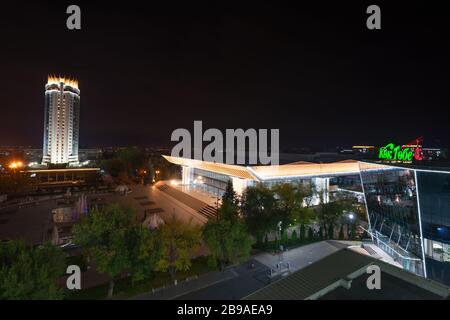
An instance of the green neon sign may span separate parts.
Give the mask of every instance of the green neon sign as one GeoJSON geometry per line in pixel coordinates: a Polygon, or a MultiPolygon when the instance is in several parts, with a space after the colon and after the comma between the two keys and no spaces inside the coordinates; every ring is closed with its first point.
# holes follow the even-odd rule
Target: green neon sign
{"type": "Polygon", "coordinates": [[[396,146],[392,143],[390,143],[385,146],[380,148],[379,153],[379,159],[387,160],[400,161],[411,161],[413,157],[413,153],[410,148],[403,148],[399,145],[396,146]]]}

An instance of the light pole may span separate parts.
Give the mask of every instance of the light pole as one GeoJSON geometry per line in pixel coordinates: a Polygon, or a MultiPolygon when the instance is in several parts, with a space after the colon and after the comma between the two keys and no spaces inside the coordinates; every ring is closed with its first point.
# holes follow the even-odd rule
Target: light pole
{"type": "Polygon", "coordinates": [[[351,230],[348,230],[348,236],[351,240],[354,237],[353,232],[353,225],[355,221],[355,217],[354,213],[350,212],[347,216],[348,216],[349,223],[348,224],[348,228],[351,230]]]}
{"type": "Polygon", "coordinates": [[[282,236],[282,221],[279,221],[278,224],[279,237],[280,245],[280,250],[283,251],[282,236]]]}

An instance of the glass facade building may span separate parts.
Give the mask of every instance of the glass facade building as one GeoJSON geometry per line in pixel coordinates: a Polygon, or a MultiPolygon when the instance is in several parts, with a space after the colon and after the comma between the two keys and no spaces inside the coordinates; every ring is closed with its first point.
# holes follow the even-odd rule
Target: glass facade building
{"type": "Polygon", "coordinates": [[[360,173],[367,209],[369,225],[369,231],[375,243],[408,271],[450,285],[450,172],[444,171],[432,171],[409,167],[402,167],[394,165],[375,165],[370,163],[360,162],[360,173]]]}
{"type": "Polygon", "coordinates": [[[417,177],[420,197],[419,202],[421,214],[423,236],[424,238],[424,246],[427,275],[431,278],[450,285],[450,174],[433,172],[417,171],[417,177]]]}
{"type": "Polygon", "coordinates": [[[203,184],[197,185],[197,188],[204,189],[202,190],[218,196],[221,197],[225,191],[227,184],[228,180],[232,180],[229,176],[217,173],[199,169],[194,169],[194,179],[197,180],[201,179],[203,184]]]}

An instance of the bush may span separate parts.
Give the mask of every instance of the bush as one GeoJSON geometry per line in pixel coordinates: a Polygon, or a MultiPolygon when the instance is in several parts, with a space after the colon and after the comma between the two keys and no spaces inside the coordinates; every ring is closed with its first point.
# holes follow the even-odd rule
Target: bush
{"type": "Polygon", "coordinates": [[[343,225],[340,226],[339,236],[339,240],[344,240],[344,234],[343,225]]]}
{"type": "Polygon", "coordinates": [[[333,239],[334,237],[334,226],[331,224],[330,223],[328,230],[328,239],[333,239]]]}
{"type": "Polygon", "coordinates": [[[308,229],[308,239],[309,241],[313,241],[314,239],[314,233],[312,228],[310,226],[308,229]]]}
{"type": "Polygon", "coordinates": [[[351,238],[352,240],[356,240],[357,236],[356,224],[355,226],[354,222],[351,227],[351,238]]]}
{"type": "Polygon", "coordinates": [[[291,242],[294,244],[298,242],[298,238],[296,230],[293,230],[292,234],[291,235],[291,242]]]}
{"type": "Polygon", "coordinates": [[[306,234],[306,229],[304,224],[301,224],[300,229],[300,240],[301,242],[305,241],[306,237],[305,238],[306,234]]]}
{"type": "Polygon", "coordinates": [[[284,230],[281,237],[281,242],[283,243],[280,243],[284,246],[286,246],[287,245],[289,240],[287,230],[284,230]]]}

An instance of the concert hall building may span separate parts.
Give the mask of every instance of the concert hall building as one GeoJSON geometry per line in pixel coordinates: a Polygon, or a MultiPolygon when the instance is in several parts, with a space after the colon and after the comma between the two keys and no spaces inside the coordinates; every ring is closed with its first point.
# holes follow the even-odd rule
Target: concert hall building
{"type": "Polygon", "coordinates": [[[444,168],[430,167],[409,163],[396,162],[364,161],[347,160],[330,163],[321,163],[297,162],[273,166],[243,166],[209,162],[184,158],[164,156],[169,162],[181,166],[182,174],[181,184],[185,186],[200,186],[212,194],[221,195],[225,188],[227,181],[231,180],[236,193],[242,194],[247,187],[260,183],[269,186],[278,183],[308,181],[314,183],[328,202],[329,192],[349,191],[366,203],[368,220],[368,232],[374,242],[406,270],[421,276],[450,285],[450,167],[444,168]],[[334,182],[355,181],[355,176],[358,183],[358,188],[346,188],[334,182]]]}

